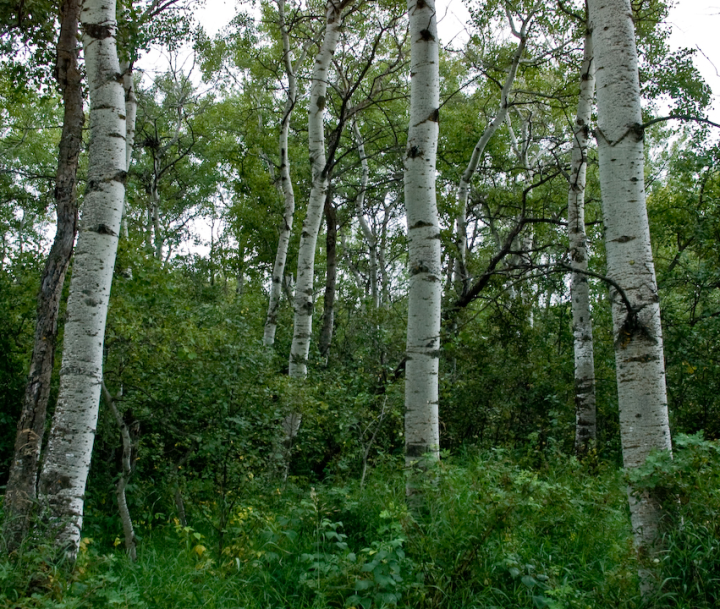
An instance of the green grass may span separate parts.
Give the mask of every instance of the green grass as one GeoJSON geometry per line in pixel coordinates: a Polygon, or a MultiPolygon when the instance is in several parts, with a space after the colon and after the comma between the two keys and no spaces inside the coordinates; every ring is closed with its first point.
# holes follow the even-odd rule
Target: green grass
{"type": "MultiPolygon", "coordinates": [[[[623,473],[603,464],[589,470],[568,456],[550,455],[531,470],[502,450],[442,463],[425,490],[423,505],[414,517],[408,513],[404,499],[404,476],[397,466],[373,471],[364,490],[354,482],[307,488],[290,484],[282,491],[269,487],[263,492],[238,498],[220,548],[218,538],[201,518],[185,529],[172,520],[143,531],[136,564],[129,563],[120,548],[98,542],[85,543],[74,570],[48,566],[37,551],[0,564],[0,606],[16,609],[34,608],[271,609],[318,609],[328,607],[442,609],[534,609],[641,608],[623,473]]],[[[660,568],[665,584],[653,607],[713,607],[718,599],[718,545],[716,529],[692,521],[668,536],[660,568]]]]}

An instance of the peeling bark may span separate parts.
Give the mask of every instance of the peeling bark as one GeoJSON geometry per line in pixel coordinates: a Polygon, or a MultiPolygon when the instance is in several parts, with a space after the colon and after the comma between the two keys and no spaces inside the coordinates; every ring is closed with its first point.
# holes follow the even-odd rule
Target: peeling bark
{"type": "Polygon", "coordinates": [[[125,99],[115,37],[115,1],[86,0],[82,8],[83,42],[91,100],[88,180],[68,302],[58,402],[54,416],[39,485],[39,496],[47,511],[44,517],[52,527],[55,543],[72,561],[76,557],[82,526],[85,488],[95,435],[102,375],[102,361],[105,324],[123,206],[127,165],[125,99]]]}
{"type": "Polygon", "coordinates": [[[56,79],[63,96],[64,114],[56,177],[55,195],[57,219],[57,231],[44,269],[38,296],[37,318],[32,359],[16,437],[14,454],[4,500],[5,519],[3,533],[7,549],[11,552],[18,547],[28,532],[29,521],[37,495],[37,482],[57,336],[57,320],[60,300],[77,230],[77,214],[76,179],[79,155],[82,147],[82,131],[84,116],[81,75],[78,65],[78,51],[77,36],[81,2],[77,0],[64,0],[60,13],[61,26],[57,49],[56,79]]]}

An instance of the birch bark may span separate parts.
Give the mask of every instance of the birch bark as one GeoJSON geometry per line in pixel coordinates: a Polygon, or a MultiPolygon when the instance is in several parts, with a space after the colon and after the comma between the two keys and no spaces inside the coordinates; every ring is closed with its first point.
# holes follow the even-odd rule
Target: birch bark
{"type": "Polygon", "coordinates": [[[81,2],[77,0],[64,0],[60,12],[61,27],[57,48],[57,81],[63,96],[64,111],[63,128],[60,142],[55,191],[57,222],[57,230],[44,270],[38,296],[37,317],[32,358],[15,444],[14,456],[4,499],[5,518],[3,532],[7,550],[12,551],[18,547],[28,531],[29,518],[37,495],[37,481],[56,346],[58,310],[66,272],[72,254],[77,228],[77,215],[76,178],[79,156],[82,145],[82,128],[85,121],[82,92],[82,77],[78,65],[78,51],[77,36],[81,2]]]}
{"type": "MultiPolygon", "coordinates": [[[[439,56],[435,1],[431,0],[408,0],[411,44],[411,64],[410,123],[405,157],[404,186],[409,248],[409,278],[405,400],[405,444],[406,466],[412,467],[418,464],[422,467],[430,461],[439,459],[438,378],[439,363],[442,280],[440,232],[436,202],[435,175],[439,120],[439,56]]],[[[407,493],[412,496],[414,484],[411,477],[408,482],[407,493]]]]}
{"type": "Polygon", "coordinates": [[[595,80],[592,34],[588,31],[585,36],[584,59],[581,71],[580,93],[573,133],[573,142],[568,200],[568,233],[572,267],[571,292],[573,323],[576,417],[575,453],[579,455],[586,453],[596,441],[596,408],[593,339],[588,279],[584,271],[588,270],[588,253],[584,211],[588,147],[592,106],[594,98],[595,80]]]}
{"type": "Polygon", "coordinates": [[[268,309],[264,331],[263,343],[266,347],[273,346],[277,325],[277,317],[281,298],[285,267],[293,223],[295,204],[294,192],[290,172],[290,163],[288,153],[288,137],[290,125],[290,119],[297,100],[297,87],[296,72],[305,57],[305,49],[294,66],[292,62],[289,36],[286,25],[284,0],[278,0],[278,23],[282,36],[285,70],[288,80],[287,99],[281,124],[281,131],[279,140],[280,158],[280,186],[284,199],[284,212],[272,276],[268,309]]]}
{"type": "Polygon", "coordinates": [[[58,400],[39,483],[39,492],[49,511],[46,517],[54,528],[55,543],[72,559],[76,556],[83,516],[84,493],[94,440],[102,375],[102,357],[106,316],[123,206],[127,161],[125,99],[115,37],[117,28],[114,1],[86,0],[82,9],[83,42],[90,93],[90,138],[88,180],[68,302],[58,400]]]}
{"type": "Polygon", "coordinates": [[[303,225],[298,256],[298,266],[294,305],[295,310],[293,336],[289,360],[289,377],[303,379],[307,377],[307,364],[312,328],[314,300],[314,272],[315,252],[320,224],[322,219],[328,184],[324,126],[323,121],[326,98],[328,74],[332,58],[339,39],[342,22],[341,12],[350,0],[345,0],[337,4],[329,0],[326,7],[326,27],[323,42],[316,58],[311,82],[308,127],[312,182],[306,217],[303,225]]]}
{"type": "MultiPolygon", "coordinates": [[[[607,256],[607,275],[623,289],[630,306],[624,305],[617,290],[611,292],[622,447],[625,468],[633,468],[643,464],[652,449],[671,450],[665,379],[663,347],[658,293],[651,248],[644,187],[644,156],[637,55],[630,0],[589,0],[590,28],[593,36],[597,83],[598,109],[597,133],[607,256]]],[[[657,549],[660,508],[650,495],[635,495],[629,488],[629,499],[635,543],[641,557],[653,554],[657,549]]],[[[640,570],[643,594],[649,593],[655,584],[647,571],[640,570]]]]}
{"type": "MultiPolygon", "coordinates": [[[[134,145],[138,101],[135,92],[133,78],[133,64],[127,61],[122,63],[121,67],[123,76],[123,88],[125,93],[126,135],[126,171],[129,171],[132,159],[133,143],[134,145]]],[[[121,226],[121,233],[124,238],[128,238],[127,210],[124,205],[121,226]]]]}

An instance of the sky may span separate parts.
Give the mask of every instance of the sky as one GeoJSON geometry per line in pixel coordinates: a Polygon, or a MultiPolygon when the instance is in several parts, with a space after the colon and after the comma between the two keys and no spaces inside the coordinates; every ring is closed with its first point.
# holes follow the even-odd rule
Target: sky
{"type": "MultiPolygon", "coordinates": [[[[709,114],[716,122],[720,122],[720,103],[718,96],[720,89],[720,0],[677,0],[669,15],[668,22],[672,29],[670,44],[673,49],[686,47],[697,49],[695,64],[713,91],[714,109],[709,114]]],[[[469,18],[469,14],[462,0],[437,0],[440,40],[445,45],[458,38],[462,40],[466,22],[469,18]]],[[[197,17],[209,35],[214,35],[235,15],[236,0],[206,0],[206,6],[198,11],[197,17]]]]}

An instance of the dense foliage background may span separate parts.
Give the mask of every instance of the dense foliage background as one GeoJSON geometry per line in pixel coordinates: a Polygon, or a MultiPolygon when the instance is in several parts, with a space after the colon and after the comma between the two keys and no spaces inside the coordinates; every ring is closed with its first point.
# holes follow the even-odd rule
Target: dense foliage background
{"type": "MultiPolygon", "coordinates": [[[[403,366],[406,319],[406,259],[401,162],[407,123],[406,78],[397,54],[408,52],[401,7],[383,1],[350,13],[337,58],[326,129],[332,132],[343,100],[341,82],[364,78],[352,99],[371,165],[365,212],[382,251],[380,308],[370,298],[368,254],[354,209],[361,178],[360,158],[350,130],[341,132],[333,181],[340,259],[333,345],[323,358],[314,343],[307,383],[294,382],[285,375],[293,325],[290,305],[284,297],[274,349],[261,346],[269,280],[283,207],[276,186],[278,129],[283,106],[282,52],[274,4],[238,16],[216,39],[185,24],[192,60],[166,45],[170,63],[160,75],[136,74],[139,108],[133,163],[127,185],[126,227],[117,261],[105,345],[105,380],[132,432],[134,473],[126,492],[140,542],[138,563],[125,558],[114,495],[123,444],[114,417],[103,403],[89,483],[81,557],[72,571],[46,561],[42,549],[0,560],[0,604],[9,607],[492,607],[640,607],[620,448],[610,309],[603,280],[591,278],[600,436],[595,450],[580,463],[572,454],[575,429],[572,319],[565,263],[568,139],[577,95],[581,24],[555,8],[542,13],[518,80],[510,129],[503,125],[488,146],[471,193],[471,276],[482,276],[499,243],[519,217],[533,218],[523,246],[494,270],[479,298],[446,320],[441,365],[441,465],[428,480],[430,501],[425,514],[408,515],[403,495],[403,366]],[[286,481],[283,477],[282,419],[291,411],[303,414],[286,481]],[[397,23],[378,44],[369,69],[369,40],[394,18],[397,23]],[[514,151],[517,141],[531,153],[532,166],[523,166],[514,151]]],[[[720,182],[717,139],[705,124],[656,123],[646,131],[648,206],[661,299],[671,423],[678,449],[675,460],[651,459],[636,483],[662,489],[668,521],[658,606],[715,607],[720,600],[719,455],[720,422],[720,295],[720,182]]],[[[53,231],[52,195],[60,116],[58,96],[48,82],[46,49],[55,32],[33,22],[19,28],[4,12],[0,102],[0,485],[6,480],[32,345],[38,280],[53,231]]],[[[479,135],[493,116],[514,40],[505,35],[501,2],[473,4],[473,29],[466,45],[442,53],[443,102],[437,183],[448,277],[445,295],[447,311],[458,296],[451,276],[456,185],[479,135]]],[[[710,93],[692,66],[692,51],[669,55],[661,25],[667,6],[645,1],[636,5],[647,117],[672,112],[702,116],[710,93]]],[[[296,55],[308,44],[290,142],[300,227],[308,191],[306,87],[321,10],[313,4],[293,13],[292,38],[296,55]]],[[[595,153],[591,150],[587,218],[593,273],[603,275],[602,219],[595,153]]],[[[171,19],[157,31],[127,31],[136,51],[174,39],[166,33],[182,21],[171,19]]],[[[326,243],[321,237],[316,268],[316,312],[321,315],[326,243]]],[[[287,268],[294,269],[299,233],[294,231],[287,268]]]]}

